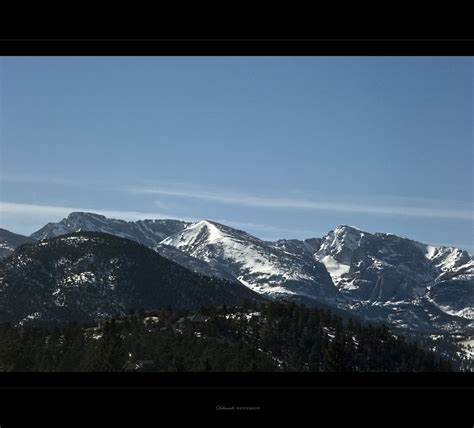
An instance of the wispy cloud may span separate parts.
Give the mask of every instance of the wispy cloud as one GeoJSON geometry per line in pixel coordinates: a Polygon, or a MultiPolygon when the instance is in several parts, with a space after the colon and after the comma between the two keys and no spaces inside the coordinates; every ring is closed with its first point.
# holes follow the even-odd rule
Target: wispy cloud
{"type": "Polygon", "coordinates": [[[83,187],[86,183],[82,180],[76,180],[64,178],[37,175],[33,175],[22,173],[6,174],[4,173],[0,175],[0,179],[2,182],[23,183],[29,184],[42,183],[49,184],[66,186],[71,187],[83,187]]]}
{"type": "Polygon", "coordinates": [[[378,215],[407,216],[431,218],[442,218],[473,221],[474,217],[473,209],[465,209],[438,207],[427,207],[411,205],[396,205],[325,201],[297,198],[276,198],[245,194],[212,192],[197,190],[177,189],[161,187],[142,188],[138,187],[126,187],[122,189],[137,194],[159,195],[199,199],[224,204],[266,208],[303,209],[307,210],[341,212],[356,213],[378,215]]]}
{"type": "MultiPolygon", "coordinates": [[[[468,208],[460,208],[458,204],[448,201],[427,199],[398,197],[388,201],[378,203],[326,200],[319,200],[306,197],[293,198],[288,196],[280,198],[233,192],[209,191],[188,183],[170,181],[155,185],[137,186],[126,186],[118,184],[111,185],[104,182],[100,183],[90,183],[83,181],[44,176],[35,177],[26,174],[0,175],[1,181],[22,182],[42,182],[74,187],[90,187],[106,189],[110,191],[126,192],[131,194],[154,195],[204,200],[221,204],[261,208],[288,209],[354,213],[373,215],[404,216],[426,218],[441,218],[465,221],[474,221],[474,211],[472,205],[468,208]]],[[[165,208],[165,200],[155,201],[156,207],[165,208]]]]}
{"type": "MultiPolygon", "coordinates": [[[[220,204],[243,206],[261,208],[271,208],[353,213],[376,215],[402,216],[428,218],[442,218],[455,220],[474,221],[474,211],[472,206],[468,208],[453,208],[453,203],[449,201],[421,199],[417,198],[393,198],[392,202],[371,203],[312,199],[305,197],[294,198],[288,197],[280,198],[240,193],[212,191],[204,190],[197,186],[180,182],[165,182],[161,184],[141,186],[125,186],[118,184],[111,185],[104,183],[90,183],[83,181],[44,176],[38,177],[33,177],[26,174],[1,175],[2,181],[37,183],[41,182],[74,187],[90,187],[106,189],[110,191],[126,192],[131,194],[154,195],[204,200],[220,204]]],[[[164,201],[155,201],[157,206],[164,207],[164,201]]]]}

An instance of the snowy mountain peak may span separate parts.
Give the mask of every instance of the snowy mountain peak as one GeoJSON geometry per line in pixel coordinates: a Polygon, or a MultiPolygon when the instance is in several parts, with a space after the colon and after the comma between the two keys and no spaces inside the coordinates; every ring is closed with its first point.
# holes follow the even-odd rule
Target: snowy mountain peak
{"type": "Polygon", "coordinates": [[[189,226],[185,229],[163,240],[161,244],[175,247],[191,256],[209,263],[212,267],[225,272],[253,290],[269,296],[284,295],[297,295],[311,297],[321,297],[328,296],[333,297],[338,294],[323,266],[313,260],[302,259],[276,246],[272,243],[263,241],[245,232],[208,220],[203,220],[189,226]]]}
{"type": "Polygon", "coordinates": [[[106,217],[102,215],[94,213],[88,212],[72,212],[68,215],[67,219],[71,221],[79,221],[88,218],[98,219],[102,220],[106,220],[106,217]]]}
{"type": "Polygon", "coordinates": [[[160,243],[166,245],[171,245],[177,248],[197,244],[200,242],[207,242],[208,244],[216,242],[222,239],[223,235],[220,229],[213,223],[207,220],[203,220],[192,224],[185,229],[172,236],[166,238],[160,243]]]}
{"type": "MultiPolygon", "coordinates": [[[[353,252],[360,246],[363,239],[371,235],[368,233],[354,227],[345,225],[340,225],[330,232],[324,237],[321,245],[315,255],[316,260],[320,260],[329,255],[336,262],[339,264],[349,265],[352,259],[353,252]]],[[[331,262],[333,264],[332,259],[331,262]]]]}
{"type": "MultiPolygon", "coordinates": [[[[371,234],[355,227],[346,225],[339,225],[332,231],[332,235],[340,242],[344,241],[346,245],[351,244],[358,245],[360,240],[364,236],[370,236],[371,234]]],[[[327,236],[331,235],[330,231],[327,236]]]]}
{"type": "Polygon", "coordinates": [[[442,273],[444,278],[446,274],[455,273],[469,274],[474,275],[474,259],[467,251],[452,247],[436,247],[427,245],[426,248],[425,257],[433,263],[442,273]]]}
{"type": "Polygon", "coordinates": [[[335,232],[341,233],[339,232],[359,233],[361,232],[368,233],[354,226],[348,225],[339,225],[334,229],[334,233],[335,232]]]}
{"type": "Polygon", "coordinates": [[[258,245],[266,245],[263,241],[243,231],[209,220],[202,220],[190,225],[181,231],[174,235],[170,236],[162,241],[161,244],[174,246],[180,248],[192,245],[206,245],[219,243],[226,245],[232,242],[237,242],[242,243],[249,242],[258,245]]]}
{"type": "Polygon", "coordinates": [[[188,229],[192,230],[194,229],[202,232],[205,231],[209,234],[209,240],[217,240],[223,237],[223,230],[224,226],[213,222],[209,220],[203,220],[196,223],[188,229]]]}

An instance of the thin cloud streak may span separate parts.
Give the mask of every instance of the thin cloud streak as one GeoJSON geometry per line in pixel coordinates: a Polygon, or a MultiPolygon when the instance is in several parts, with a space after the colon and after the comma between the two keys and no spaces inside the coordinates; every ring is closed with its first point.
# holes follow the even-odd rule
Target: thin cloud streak
{"type": "Polygon", "coordinates": [[[407,216],[431,218],[442,218],[473,221],[474,217],[472,210],[418,207],[414,206],[388,205],[348,203],[321,201],[315,201],[307,199],[272,198],[241,194],[233,194],[215,193],[199,191],[179,190],[160,188],[133,188],[129,187],[123,189],[133,193],[140,194],[162,195],[206,200],[218,203],[236,205],[266,208],[281,208],[306,209],[320,211],[329,211],[357,213],[377,215],[407,216]]]}
{"type": "Polygon", "coordinates": [[[54,177],[46,176],[31,176],[33,175],[14,173],[16,174],[4,174],[0,175],[0,181],[4,182],[23,183],[44,183],[48,184],[68,186],[75,187],[83,187],[86,183],[83,181],[54,177]]]}
{"type": "MultiPolygon", "coordinates": [[[[440,218],[470,221],[474,221],[474,213],[472,209],[450,209],[435,207],[426,207],[414,205],[359,203],[324,201],[318,201],[307,199],[277,198],[266,197],[237,193],[227,193],[203,191],[195,188],[177,189],[172,185],[166,188],[161,187],[110,186],[103,183],[87,183],[66,179],[47,177],[31,177],[27,175],[16,174],[0,177],[6,181],[27,182],[44,182],[77,187],[100,186],[111,191],[118,191],[136,194],[164,195],[164,196],[200,199],[222,204],[266,208],[299,209],[322,211],[356,213],[374,215],[405,216],[431,218],[440,218]]],[[[180,185],[185,183],[174,183],[180,185]]],[[[436,201],[441,203],[444,201],[436,201]]]]}

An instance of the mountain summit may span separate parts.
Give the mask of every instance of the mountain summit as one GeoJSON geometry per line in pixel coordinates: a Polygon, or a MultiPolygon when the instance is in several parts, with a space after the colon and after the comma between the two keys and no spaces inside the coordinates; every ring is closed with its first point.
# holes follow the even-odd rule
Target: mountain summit
{"type": "Polygon", "coordinates": [[[64,234],[82,231],[86,231],[107,233],[135,241],[150,247],[156,245],[162,240],[168,236],[186,227],[189,223],[177,220],[168,219],[152,220],[147,219],[134,222],[129,222],[122,220],[110,219],[102,215],[86,212],[73,212],[66,218],[57,223],[49,223],[38,231],[33,233],[30,237],[39,240],[59,236],[64,234]]]}

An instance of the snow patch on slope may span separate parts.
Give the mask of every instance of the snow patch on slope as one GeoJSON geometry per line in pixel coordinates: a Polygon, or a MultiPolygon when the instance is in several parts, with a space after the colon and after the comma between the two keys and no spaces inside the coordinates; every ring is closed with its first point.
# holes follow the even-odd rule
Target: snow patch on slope
{"type": "Polygon", "coordinates": [[[332,256],[328,255],[319,259],[319,262],[323,263],[331,277],[335,282],[339,282],[339,281],[344,274],[348,273],[350,269],[350,265],[344,264],[337,262],[332,256]]]}

